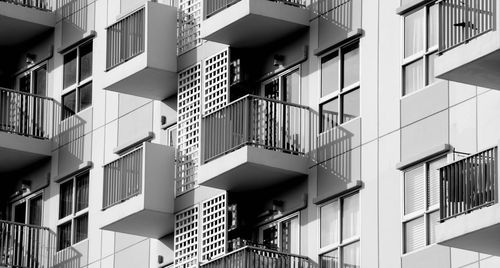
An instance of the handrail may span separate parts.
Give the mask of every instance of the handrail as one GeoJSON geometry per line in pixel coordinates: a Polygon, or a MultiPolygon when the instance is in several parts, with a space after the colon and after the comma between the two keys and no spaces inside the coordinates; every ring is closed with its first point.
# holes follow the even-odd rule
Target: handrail
{"type": "Polygon", "coordinates": [[[30,93],[19,91],[7,88],[1,87],[0,86],[0,90],[14,93],[23,95],[30,96],[42,99],[51,100],[49,101],[54,101],[54,99],[50,97],[38,95],[30,93]]]}
{"type": "Polygon", "coordinates": [[[498,149],[496,146],[481,151],[477,153],[456,161],[444,166],[439,169],[440,197],[440,221],[443,222],[449,219],[498,202],[498,172],[497,167],[498,149]]]}
{"type": "MultiPolygon", "coordinates": [[[[275,258],[280,257],[286,259],[295,259],[299,262],[308,263],[305,265],[301,265],[296,262],[293,263],[298,264],[294,266],[292,262],[287,262],[288,266],[287,267],[301,267],[305,268],[310,262],[310,258],[296,254],[278,251],[256,247],[250,246],[244,246],[221,256],[215,258],[204,263],[200,264],[200,267],[209,267],[226,268],[232,267],[227,265],[228,263],[224,262],[225,259],[230,258],[240,253],[249,252],[259,256],[270,258],[275,258]],[[277,257],[274,257],[258,254],[261,253],[272,255],[274,255],[277,257]],[[222,263],[223,264],[217,264],[222,263]]],[[[246,267],[250,268],[251,267],[253,268],[253,266],[246,265],[249,260],[249,256],[243,256],[242,260],[237,262],[241,268],[246,267]]],[[[284,267],[286,266],[276,266],[279,267],[284,267]]],[[[265,262],[269,265],[271,263],[265,262]]],[[[231,265],[234,263],[229,263],[231,265]]]]}
{"type": "Polygon", "coordinates": [[[245,145],[249,145],[282,152],[301,155],[305,154],[309,151],[310,141],[308,138],[311,121],[310,107],[258,96],[251,95],[247,95],[232,102],[226,106],[218,110],[207,115],[202,118],[203,152],[203,161],[204,163],[235,150],[245,145]]]}
{"type": "Polygon", "coordinates": [[[20,223],[11,221],[4,220],[0,220],[0,223],[4,223],[7,224],[20,226],[32,228],[37,229],[50,230],[50,228],[42,226],[35,225],[29,224],[20,223]]]}
{"type": "Polygon", "coordinates": [[[44,11],[52,11],[50,5],[50,1],[44,0],[0,0],[0,2],[5,2],[14,4],[30,8],[32,8],[44,11]]]}

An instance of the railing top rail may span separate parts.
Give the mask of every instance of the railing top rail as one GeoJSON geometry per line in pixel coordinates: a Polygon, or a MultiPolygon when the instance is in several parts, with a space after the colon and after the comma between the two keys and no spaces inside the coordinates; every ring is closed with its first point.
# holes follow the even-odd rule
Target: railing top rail
{"type": "Polygon", "coordinates": [[[239,248],[224,255],[211,260],[200,265],[202,266],[207,265],[211,263],[215,262],[228,256],[231,255],[235,254],[241,251],[250,250],[254,250],[264,252],[281,255],[286,256],[294,257],[302,259],[309,260],[309,258],[305,256],[303,256],[296,254],[282,252],[274,250],[267,249],[251,246],[244,246],[240,248],[239,248]]]}
{"type": "MultiPolygon", "coordinates": [[[[25,7],[32,8],[44,11],[53,11],[50,5],[50,1],[42,1],[47,4],[47,7],[43,7],[35,5],[31,5],[18,0],[0,0],[0,2],[13,3],[11,4],[19,5],[25,7]]],[[[40,1],[39,3],[41,4],[42,2],[40,1]]]]}
{"type": "Polygon", "coordinates": [[[105,167],[111,164],[112,164],[121,160],[125,157],[139,150],[144,148],[144,142],[143,142],[139,144],[138,145],[137,147],[130,150],[130,151],[123,154],[121,154],[119,158],[112,161],[108,163],[104,164],[104,168],[105,167]]]}
{"type": "Polygon", "coordinates": [[[231,102],[221,109],[211,113],[203,116],[203,117],[207,117],[222,110],[226,109],[231,106],[239,102],[241,102],[245,99],[257,99],[265,101],[272,102],[285,105],[288,106],[296,107],[301,109],[310,110],[310,107],[303,105],[288,102],[269,98],[264,97],[251,94],[248,94],[235,100],[231,102]]]}
{"type": "Polygon", "coordinates": [[[42,96],[30,93],[29,93],[18,91],[15,90],[2,87],[0,87],[0,91],[5,91],[14,93],[22,95],[31,96],[38,98],[45,99],[52,101],[54,101],[54,99],[50,97],[42,96]]]}
{"type": "Polygon", "coordinates": [[[472,154],[469,155],[461,159],[456,160],[441,167],[438,169],[442,169],[449,166],[457,163],[460,162],[464,161],[468,159],[476,156],[490,150],[494,149],[498,147],[496,144],[495,146],[489,147],[476,153],[472,154]]]}
{"type": "Polygon", "coordinates": [[[139,7],[119,17],[117,21],[113,23],[112,24],[105,27],[105,30],[107,30],[112,27],[116,25],[121,23],[124,20],[129,17],[135,14],[144,10],[145,10],[145,5],[143,5],[139,7]]]}
{"type": "Polygon", "coordinates": [[[50,228],[42,226],[33,225],[20,223],[11,221],[1,220],[0,219],[0,223],[3,223],[11,225],[15,225],[20,226],[27,227],[35,229],[48,230],[50,230],[50,228]]]}

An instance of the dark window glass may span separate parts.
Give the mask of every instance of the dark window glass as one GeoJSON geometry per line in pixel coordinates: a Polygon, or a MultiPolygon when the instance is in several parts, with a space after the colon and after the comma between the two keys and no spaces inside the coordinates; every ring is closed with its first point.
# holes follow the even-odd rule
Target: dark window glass
{"type": "Polygon", "coordinates": [[[361,90],[357,89],[349,92],[343,95],[342,96],[342,123],[346,122],[355,118],[359,116],[360,114],[360,91],[361,90]]]}
{"type": "Polygon", "coordinates": [[[31,85],[31,76],[32,75],[28,74],[19,79],[19,91],[27,93],[31,93],[31,89],[30,91],[31,85]]]}
{"type": "Polygon", "coordinates": [[[76,83],[76,71],[77,53],[76,49],[64,55],[63,80],[63,87],[65,88],[76,83]]]}
{"type": "Polygon", "coordinates": [[[80,67],[80,73],[79,80],[81,81],[91,76],[92,74],[92,43],[88,43],[86,44],[81,46],[79,51],[80,55],[80,63],[79,61],[80,67]]]}
{"type": "Polygon", "coordinates": [[[71,246],[71,221],[68,222],[63,224],[57,227],[57,232],[58,250],[61,250],[71,246]]]}
{"type": "Polygon", "coordinates": [[[62,119],[68,118],[76,113],[76,91],[73,91],[67,94],[62,97],[62,104],[63,108],[62,115],[62,119]]]}
{"type": "Polygon", "coordinates": [[[63,218],[71,214],[72,212],[73,187],[73,180],[71,180],[60,185],[60,192],[59,213],[59,218],[63,218]]]}
{"type": "Polygon", "coordinates": [[[40,195],[31,199],[30,201],[29,224],[34,225],[41,226],[42,222],[42,204],[43,202],[42,195],[40,195]]]}
{"type": "Polygon", "coordinates": [[[321,124],[322,132],[330,129],[336,126],[337,126],[338,122],[339,108],[338,98],[335,98],[321,105],[320,109],[321,113],[321,124]]]}
{"type": "Polygon", "coordinates": [[[47,81],[47,66],[43,66],[35,70],[34,74],[35,78],[34,89],[34,94],[42,96],[46,96],[47,92],[46,93],[47,81]]]}
{"type": "Polygon", "coordinates": [[[78,111],[80,111],[89,107],[92,105],[92,83],[89,83],[79,88],[79,100],[78,111]]]}
{"type": "Polygon", "coordinates": [[[322,58],[321,63],[321,97],[325,96],[339,89],[339,59],[338,52],[336,51],[322,58]]]}
{"type": "Polygon", "coordinates": [[[88,214],[84,214],[84,215],[77,217],[74,222],[75,223],[74,230],[74,243],[77,243],[87,238],[88,234],[88,214]]]}
{"type": "Polygon", "coordinates": [[[356,44],[346,48],[343,56],[344,65],[343,66],[343,87],[351,85],[359,81],[359,48],[357,42],[356,44]]]}
{"type": "Polygon", "coordinates": [[[88,207],[89,187],[89,175],[90,174],[86,173],[82,175],[81,175],[76,178],[76,212],[77,212],[88,207]]]}
{"type": "Polygon", "coordinates": [[[263,245],[270,249],[277,249],[278,247],[278,227],[279,226],[275,225],[263,230],[263,245]]]}
{"type": "Polygon", "coordinates": [[[14,212],[14,221],[18,223],[26,223],[26,202],[25,204],[24,202],[17,205],[15,205],[14,212]]]}
{"type": "Polygon", "coordinates": [[[297,104],[300,104],[301,91],[300,90],[300,75],[299,70],[298,70],[286,75],[284,78],[285,93],[285,97],[284,101],[297,104]]]}

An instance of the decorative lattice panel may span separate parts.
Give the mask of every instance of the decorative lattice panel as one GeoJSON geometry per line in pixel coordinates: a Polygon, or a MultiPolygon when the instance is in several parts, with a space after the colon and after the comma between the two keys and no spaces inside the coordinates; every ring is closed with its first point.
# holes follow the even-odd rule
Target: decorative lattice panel
{"type": "Polygon", "coordinates": [[[201,206],[201,261],[207,261],[221,255],[224,255],[226,251],[226,227],[227,207],[226,194],[223,194],[203,202],[201,206]]]}
{"type": "Polygon", "coordinates": [[[227,49],[217,54],[204,60],[204,78],[203,101],[204,99],[203,108],[204,114],[209,114],[225,106],[228,102],[228,92],[229,70],[229,50],[227,49]]]}
{"type": "Polygon", "coordinates": [[[194,188],[196,184],[196,176],[199,163],[199,151],[201,115],[201,64],[197,64],[179,73],[178,78],[178,126],[177,130],[178,146],[176,181],[176,194],[178,195],[194,188]]]}
{"type": "Polygon", "coordinates": [[[194,268],[198,267],[198,239],[199,217],[199,206],[195,206],[180,212],[175,215],[174,247],[174,257],[175,255],[174,268],[194,268]]]}
{"type": "Polygon", "coordinates": [[[179,55],[186,52],[191,49],[201,44],[202,41],[200,37],[200,25],[202,18],[202,0],[180,0],[179,4],[178,25],[178,53],[179,55]]]}

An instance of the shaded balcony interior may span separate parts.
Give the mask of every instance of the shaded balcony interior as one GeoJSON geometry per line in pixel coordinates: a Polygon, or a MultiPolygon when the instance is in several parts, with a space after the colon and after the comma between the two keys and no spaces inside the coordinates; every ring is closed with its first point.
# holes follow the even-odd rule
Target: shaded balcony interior
{"type": "Polygon", "coordinates": [[[56,21],[55,15],[52,11],[51,0],[0,0],[0,26],[0,47],[17,45],[25,42],[53,29],[56,21]],[[17,29],[14,31],[11,29],[17,29]]]}
{"type": "Polygon", "coordinates": [[[159,238],[173,231],[174,203],[174,147],[145,142],[138,147],[122,155],[116,160],[104,165],[103,220],[102,229],[153,238],[159,238]]]}
{"type": "Polygon", "coordinates": [[[499,7],[495,0],[475,1],[445,0],[439,2],[439,56],[435,61],[435,74],[438,78],[495,89],[500,89],[500,36],[497,31],[499,23],[498,17],[499,11],[499,7]]]}
{"type": "Polygon", "coordinates": [[[227,254],[204,262],[200,267],[308,267],[309,259],[300,255],[300,234],[298,230],[300,223],[300,216],[297,212],[307,207],[307,181],[303,179],[296,179],[264,190],[234,193],[228,191],[227,230],[227,254]],[[277,239],[278,233],[282,239],[277,239]],[[258,194],[259,198],[255,198],[258,194]]]}
{"type": "Polygon", "coordinates": [[[498,147],[495,146],[446,165],[440,169],[440,222],[436,229],[436,237],[438,244],[493,255],[500,256],[500,247],[498,243],[500,236],[500,206],[498,202],[498,147]]]}
{"type": "Polygon", "coordinates": [[[36,268],[41,267],[51,267],[52,263],[52,259],[51,257],[55,252],[55,234],[45,227],[30,225],[7,221],[0,221],[0,267],[36,268]]]}
{"type": "Polygon", "coordinates": [[[176,94],[177,90],[176,26],[177,12],[175,7],[150,1],[146,1],[144,6],[121,18],[107,28],[106,69],[106,78],[104,88],[113,91],[152,99],[161,100],[176,94]]]}
{"type": "Polygon", "coordinates": [[[257,47],[272,43],[302,29],[307,29],[309,26],[309,10],[305,7],[305,0],[228,0],[218,1],[204,0],[205,11],[201,29],[201,37],[206,40],[226,44],[232,47],[257,47]]]}

